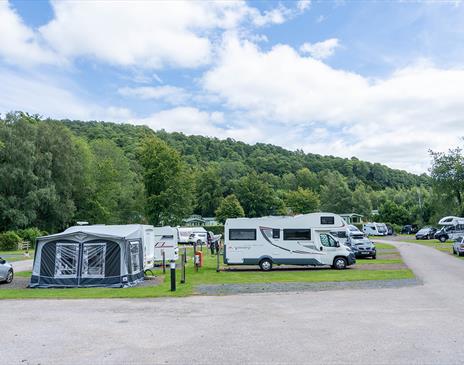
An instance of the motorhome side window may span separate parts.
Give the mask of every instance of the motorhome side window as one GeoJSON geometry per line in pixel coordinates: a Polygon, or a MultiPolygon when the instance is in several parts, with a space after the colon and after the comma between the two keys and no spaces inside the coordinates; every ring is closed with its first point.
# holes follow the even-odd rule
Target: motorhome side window
{"type": "Polygon", "coordinates": [[[280,229],[273,229],[272,232],[272,237],[275,239],[279,239],[280,237],[280,229]]]}
{"type": "Polygon", "coordinates": [[[229,229],[229,240],[256,240],[256,229],[229,229]]]}
{"type": "Polygon", "coordinates": [[[283,232],[283,236],[284,240],[311,240],[311,230],[309,229],[284,229],[283,232]]]}
{"type": "Polygon", "coordinates": [[[321,216],[320,221],[322,226],[323,225],[333,225],[334,223],[334,217],[332,216],[321,216]]]}

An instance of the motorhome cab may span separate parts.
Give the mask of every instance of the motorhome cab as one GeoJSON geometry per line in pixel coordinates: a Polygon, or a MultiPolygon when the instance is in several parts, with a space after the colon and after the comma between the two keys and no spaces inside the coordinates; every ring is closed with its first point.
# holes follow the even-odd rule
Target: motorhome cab
{"type": "Polygon", "coordinates": [[[363,232],[368,235],[380,236],[384,236],[387,235],[388,231],[385,224],[372,222],[374,223],[367,223],[363,225],[363,232]]]}
{"type": "Polygon", "coordinates": [[[273,265],[287,264],[292,265],[331,266],[337,269],[344,269],[348,266],[355,263],[355,257],[349,248],[342,244],[330,234],[331,231],[346,230],[346,224],[340,216],[330,213],[311,213],[292,217],[282,216],[276,216],[257,218],[239,218],[227,219],[225,226],[224,257],[224,263],[231,265],[259,265],[262,270],[267,271],[271,270],[273,265]]]}
{"type": "Polygon", "coordinates": [[[442,242],[446,242],[448,239],[453,240],[464,236],[464,218],[452,216],[443,217],[443,218],[437,223],[443,227],[435,233],[434,237],[442,242]]]}

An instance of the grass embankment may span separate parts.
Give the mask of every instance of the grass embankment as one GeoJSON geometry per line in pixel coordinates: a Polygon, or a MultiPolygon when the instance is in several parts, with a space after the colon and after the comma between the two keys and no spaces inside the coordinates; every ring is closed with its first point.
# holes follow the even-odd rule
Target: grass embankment
{"type": "Polygon", "coordinates": [[[29,257],[25,256],[25,251],[21,250],[15,250],[13,251],[0,251],[0,256],[9,262],[13,262],[17,261],[33,259],[34,255],[34,250],[30,250],[29,253],[29,257]]]}
{"type": "MultiPolygon", "coordinates": [[[[169,270],[164,277],[161,271],[154,272],[162,277],[163,281],[159,286],[146,286],[121,289],[103,288],[38,289],[0,289],[0,299],[41,298],[68,299],[91,298],[137,298],[160,297],[179,297],[195,294],[195,286],[202,284],[241,284],[275,282],[331,282],[377,280],[405,279],[415,277],[409,269],[389,270],[360,270],[352,269],[344,270],[320,269],[280,269],[269,272],[264,272],[257,270],[229,270],[216,272],[216,257],[212,256],[204,250],[204,267],[196,273],[190,259],[187,265],[186,276],[187,283],[180,284],[180,271],[177,272],[177,292],[170,292],[170,285],[169,270]]],[[[401,259],[387,260],[358,260],[358,265],[402,263],[401,259]]],[[[16,273],[18,277],[30,277],[30,272],[16,273]]]]}
{"type": "MultiPolygon", "coordinates": [[[[401,237],[401,241],[405,242],[409,242],[418,244],[434,248],[438,250],[446,253],[453,254],[453,241],[448,241],[443,243],[438,240],[434,239],[426,240],[417,240],[414,235],[400,235],[401,237]]],[[[455,256],[461,258],[459,259],[464,259],[464,256],[455,256]]]]}

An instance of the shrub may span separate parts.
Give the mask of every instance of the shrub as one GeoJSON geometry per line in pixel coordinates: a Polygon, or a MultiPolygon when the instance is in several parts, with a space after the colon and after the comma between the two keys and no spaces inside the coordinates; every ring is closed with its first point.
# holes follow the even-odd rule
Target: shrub
{"type": "Polygon", "coordinates": [[[7,232],[0,233],[0,250],[4,250],[7,251],[12,250],[16,250],[21,239],[15,232],[11,231],[7,231],[7,232]]]}
{"type": "Polygon", "coordinates": [[[35,244],[36,238],[48,234],[44,231],[41,231],[41,230],[35,227],[31,227],[33,228],[29,228],[16,231],[17,235],[24,241],[28,241],[30,244],[31,249],[35,247],[35,244]]]}

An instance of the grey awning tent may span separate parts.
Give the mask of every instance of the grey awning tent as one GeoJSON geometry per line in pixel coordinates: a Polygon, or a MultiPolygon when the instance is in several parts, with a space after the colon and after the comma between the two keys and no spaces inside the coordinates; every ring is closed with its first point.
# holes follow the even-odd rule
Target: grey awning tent
{"type": "Polygon", "coordinates": [[[71,227],[61,233],[37,238],[33,270],[29,287],[35,288],[66,287],[121,287],[132,286],[142,281],[144,277],[143,266],[142,225],[111,225],[77,226],[71,227]]]}

